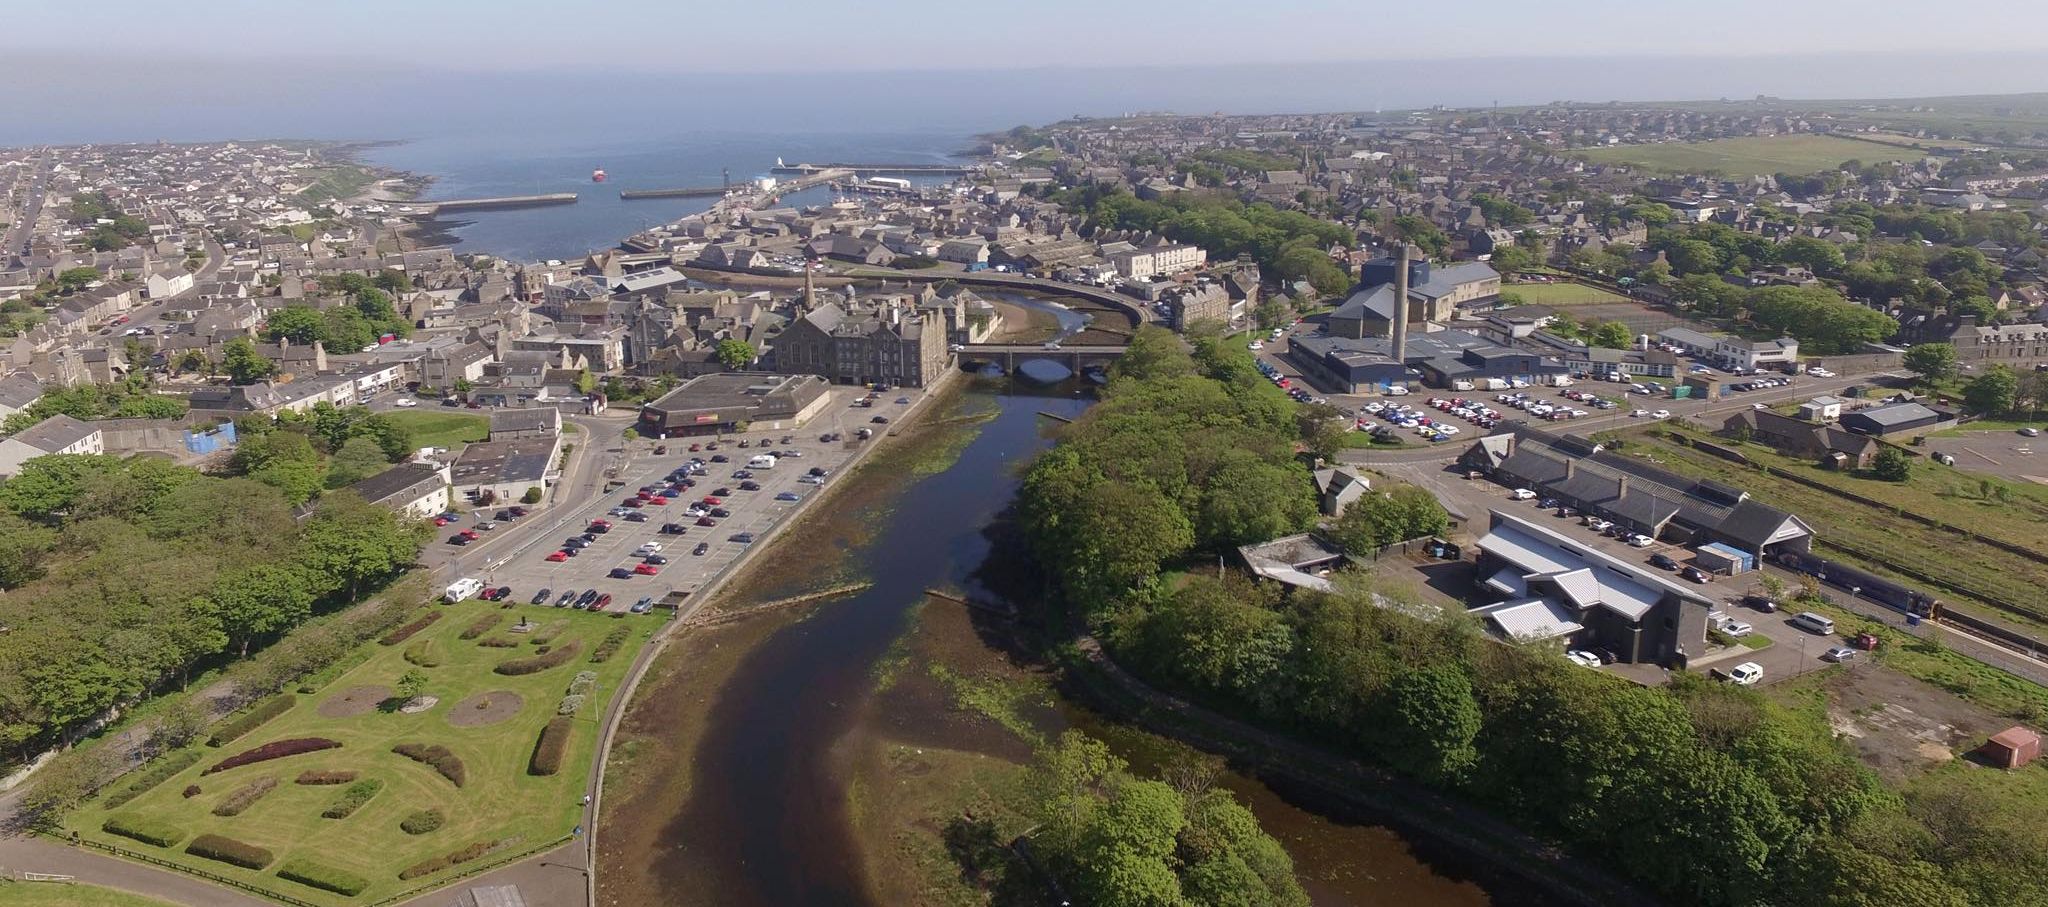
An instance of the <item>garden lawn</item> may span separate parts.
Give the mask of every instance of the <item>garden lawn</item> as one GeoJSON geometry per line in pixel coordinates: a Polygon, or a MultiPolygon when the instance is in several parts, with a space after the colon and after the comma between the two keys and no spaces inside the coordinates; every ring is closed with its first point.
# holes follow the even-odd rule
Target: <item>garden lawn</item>
{"type": "Polygon", "coordinates": [[[11,882],[0,880],[0,905],[7,907],[173,907],[168,902],[116,889],[73,883],[45,883],[11,882]]]}
{"type": "Polygon", "coordinates": [[[489,422],[487,417],[463,412],[429,410],[424,407],[435,404],[422,403],[422,408],[410,411],[394,411],[384,414],[393,421],[411,429],[416,447],[444,447],[455,452],[466,444],[486,440],[489,434],[489,422]]]}
{"type": "Polygon", "coordinates": [[[1627,298],[1595,286],[1573,282],[1552,283],[1515,283],[1502,286],[1501,293],[1518,295],[1524,303],[1560,307],[1579,305],[1627,303],[1627,298]]]}
{"type": "Polygon", "coordinates": [[[1924,150],[1822,135],[1791,135],[1767,137],[1745,137],[1693,143],[1667,143],[1617,146],[1577,151],[1578,155],[1594,162],[1631,164],[1653,171],[1673,173],[1698,173],[1715,172],[1732,177],[1786,173],[1798,175],[1834,168],[1851,159],[1871,163],[1923,158],[1924,150]]]}
{"type": "Polygon", "coordinates": [[[519,838],[502,853],[523,850],[563,837],[577,824],[601,714],[638,649],[658,626],[658,616],[616,616],[521,604],[511,609],[473,600],[441,609],[444,617],[405,642],[391,647],[369,642],[369,658],[311,694],[301,693],[295,708],[221,748],[207,748],[201,761],[112,812],[98,799],[72,812],[63,824],[80,835],[322,904],[364,903],[432,884],[450,871],[401,882],[400,869],[483,840],[519,838]],[[376,710],[350,717],[323,717],[320,704],[358,686],[393,687],[412,665],[402,657],[409,644],[429,638],[442,663],[426,670],[425,695],[439,697],[432,709],[412,715],[376,710]],[[536,778],[526,772],[540,729],[552,718],[575,673],[596,671],[599,681],[581,710],[560,772],[536,778]],[[535,654],[532,634],[506,633],[521,614],[539,630],[557,621],[569,622],[552,644],[582,643],[575,659],[532,675],[506,676],[492,671],[499,662],[535,654]],[[292,782],[305,770],[349,770],[384,783],[382,790],[345,820],[320,816],[347,785],[299,785],[292,782]],[[192,836],[210,832],[270,849],[277,859],[263,871],[247,870],[183,853],[192,836]],[[357,898],[347,898],[276,877],[278,867],[295,856],[361,876],[371,883],[357,898]],[[325,736],[342,742],[344,747],[246,765],[202,777],[200,772],[237,753],[277,739],[325,736]],[[460,702],[476,693],[515,692],[524,702],[511,718],[486,727],[454,727],[449,720],[460,702]],[[172,824],[185,831],[186,839],[168,850],[103,832],[102,823],[115,812],[172,824]],[[401,741],[443,745],[462,758],[467,784],[459,789],[429,766],[389,751],[401,741]],[[267,774],[278,778],[278,786],[238,816],[222,818],[210,812],[229,793],[267,774]],[[436,831],[414,837],[399,830],[401,819],[426,807],[443,810],[447,822],[436,831]],[[589,654],[609,632],[622,626],[633,629],[626,645],[603,664],[589,664],[589,654]],[[465,628],[486,612],[504,614],[500,627],[472,641],[458,638],[465,628]],[[493,636],[521,639],[515,649],[480,646],[493,636]],[[204,792],[187,800],[181,791],[194,783],[204,792]]]}

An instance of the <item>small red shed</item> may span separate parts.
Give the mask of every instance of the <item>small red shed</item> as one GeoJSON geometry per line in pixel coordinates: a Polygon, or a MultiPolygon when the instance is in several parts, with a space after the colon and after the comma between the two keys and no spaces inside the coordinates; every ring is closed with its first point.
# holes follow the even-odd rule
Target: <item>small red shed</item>
{"type": "Polygon", "coordinates": [[[2007,769],[2016,769],[2029,763],[2040,755],[2041,739],[2039,734],[2023,727],[2015,726],[1992,736],[1980,750],[1992,765],[2007,769]]]}

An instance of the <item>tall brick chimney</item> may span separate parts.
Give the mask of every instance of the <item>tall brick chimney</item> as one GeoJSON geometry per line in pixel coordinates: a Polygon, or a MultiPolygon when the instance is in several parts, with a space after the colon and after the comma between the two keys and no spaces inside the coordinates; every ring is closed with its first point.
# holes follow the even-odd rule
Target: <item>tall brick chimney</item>
{"type": "Polygon", "coordinates": [[[1405,365],[1405,351],[1408,327],[1409,287],[1410,280],[1409,269],[1411,253],[1409,244],[1404,241],[1395,243],[1393,251],[1395,278],[1394,287],[1395,297],[1391,330],[1391,355],[1396,364],[1405,365]]]}

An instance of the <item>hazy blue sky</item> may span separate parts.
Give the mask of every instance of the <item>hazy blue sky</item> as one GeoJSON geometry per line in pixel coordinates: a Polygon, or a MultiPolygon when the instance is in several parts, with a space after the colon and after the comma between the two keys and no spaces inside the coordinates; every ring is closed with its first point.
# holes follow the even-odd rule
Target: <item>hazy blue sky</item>
{"type": "Polygon", "coordinates": [[[801,0],[795,3],[616,0],[588,3],[530,0],[250,0],[94,0],[86,3],[12,2],[0,45],[34,49],[91,48],[97,57],[132,48],[167,55],[349,55],[475,70],[595,66],[680,71],[892,70],[965,67],[1351,61],[1366,58],[1526,57],[1639,54],[1732,55],[1889,50],[2002,52],[2048,48],[2048,1],[1982,0],[1946,5],[1898,0],[1719,0],[1708,4],[1666,0],[1463,0],[1453,3],[1340,0],[1039,0],[1013,4],[950,0],[801,0]]]}

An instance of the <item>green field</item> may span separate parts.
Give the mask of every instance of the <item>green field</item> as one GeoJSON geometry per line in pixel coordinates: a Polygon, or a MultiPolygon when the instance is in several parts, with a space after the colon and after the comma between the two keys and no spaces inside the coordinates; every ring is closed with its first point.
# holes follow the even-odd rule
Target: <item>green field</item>
{"type": "MultiPolygon", "coordinates": [[[[599,614],[521,604],[510,609],[473,599],[454,606],[430,605],[420,613],[440,612],[441,619],[398,645],[367,644],[369,659],[312,693],[302,693],[293,709],[217,749],[196,744],[201,760],[114,811],[95,800],[65,817],[64,828],[83,836],[320,904],[363,903],[424,886],[459,870],[448,869],[401,881],[401,869],[482,842],[499,842],[486,861],[543,846],[566,836],[577,823],[597,735],[597,722],[635,654],[659,624],[660,616],[599,614]],[[573,678],[583,670],[596,673],[595,685],[581,703],[560,770],[546,777],[528,774],[540,730],[556,715],[573,678]],[[246,869],[184,853],[184,844],[200,833],[212,833],[269,849],[277,858],[262,871],[246,869]],[[353,814],[339,820],[321,816],[347,785],[299,785],[293,781],[305,771],[353,771],[384,786],[353,814]],[[296,857],[366,878],[370,885],[353,899],[280,878],[276,870],[296,857]],[[201,775],[223,759],[272,741],[318,736],[342,742],[341,748],[284,757],[201,775]],[[182,832],[185,840],[167,849],[106,833],[101,827],[112,814],[166,823],[182,832]],[[537,654],[537,638],[558,626],[552,647],[579,646],[564,664],[512,677],[493,672],[500,663],[537,654]],[[429,765],[392,753],[393,745],[410,742],[444,746],[461,759],[467,779],[460,788],[429,765]],[[409,669],[426,674],[425,694],[439,701],[419,714],[401,714],[388,702],[373,708],[409,669]],[[230,794],[267,775],[279,784],[237,816],[221,817],[212,812],[230,794]],[[416,836],[400,830],[402,819],[430,807],[446,814],[441,828],[416,836]],[[608,634],[620,628],[629,633],[611,658],[594,665],[590,656],[608,634]],[[495,627],[470,641],[459,637],[485,614],[499,617],[495,627]],[[350,690],[363,705],[338,711],[333,708],[350,690]],[[510,632],[521,614],[531,621],[533,632],[510,632]],[[474,727],[457,724],[495,714],[500,720],[474,727]],[[483,693],[499,703],[489,711],[475,708],[483,693]],[[493,639],[515,641],[512,647],[483,646],[493,639]],[[435,664],[418,668],[406,655],[435,664]]],[[[118,793],[127,778],[106,789],[118,793]]]]}
{"type": "Polygon", "coordinates": [[[337,200],[351,199],[377,180],[375,175],[366,168],[352,164],[343,164],[316,171],[312,182],[297,195],[298,200],[308,205],[318,205],[337,200]]]}
{"type": "Polygon", "coordinates": [[[1718,173],[1732,177],[1779,173],[1802,174],[1833,168],[1853,158],[1867,163],[1913,159],[1925,154],[1915,149],[1823,135],[1791,135],[1787,136],[1734,138],[1706,142],[1626,145],[1584,150],[1575,153],[1589,160],[1601,163],[1628,164],[1663,173],[1718,173]]]}
{"type": "Polygon", "coordinates": [[[1526,283],[1503,284],[1502,295],[1512,294],[1520,298],[1524,304],[1531,304],[1558,307],[1581,305],[1606,304],[1628,302],[1627,298],[1595,286],[1574,282],[1526,283]]]}
{"type": "Polygon", "coordinates": [[[463,412],[423,408],[431,404],[423,403],[422,408],[410,411],[391,411],[388,417],[412,430],[416,447],[445,447],[454,451],[469,443],[487,440],[489,432],[489,421],[487,417],[463,412]]]}
{"type": "Polygon", "coordinates": [[[171,903],[115,889],[72,883],[44,883],[10,882],[0,878],[0,907],[171,907],[171,903]]]}

